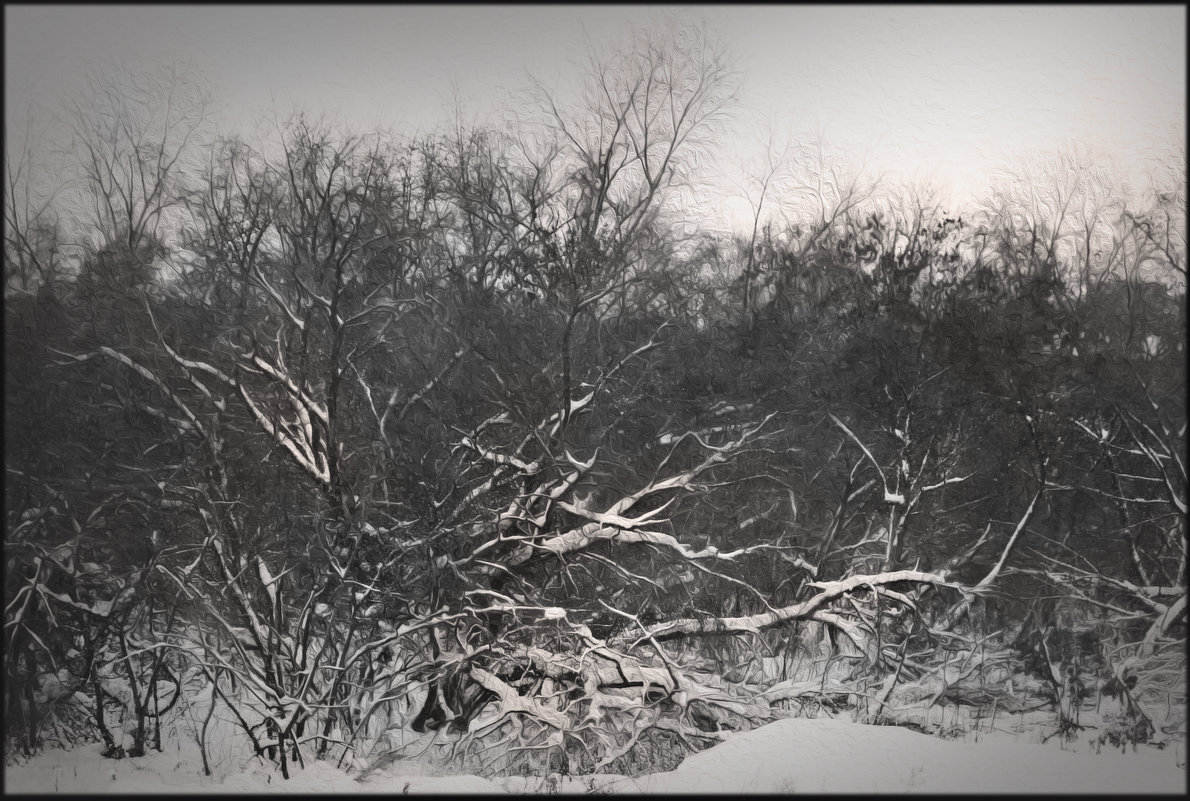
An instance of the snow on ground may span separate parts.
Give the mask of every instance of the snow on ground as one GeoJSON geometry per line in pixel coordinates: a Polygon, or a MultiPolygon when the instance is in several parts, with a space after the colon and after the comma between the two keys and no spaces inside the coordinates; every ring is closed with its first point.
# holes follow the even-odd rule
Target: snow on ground
{"type": "Polygon", "coordinates": [[[1004,731],[980,734],[979,740],[951,741],[897,727],[882,727],[823,717],[787,719],[735,736],[720,745],[687,759],[674,771],[630,778],[616,776],[483,779],[472,776],[424,776],[410,763],[395,763],[358,781],[330,761],[314,762],[285,782],[274,768],[254,760],[224,765],[222,777],[202,777],[200,761],[180,743],[138,759],[110,760],[100,757],[101,746],[92,745],[67,751],[50,750],[22,764],[6,767],[5,793],[79,793],[158,794],[204,792],[387,793],[438,794],[532,793],[800,793],[847,792],[928,793],[1054,792],[1067,793],[1182,793],[1186,790],[1185,743],[1173,741],[1164,751],[1149,747],[1127,752],[1106,748],[1096,755],[1087,737],[1066,745],[1055,738],[1044,746],[1004,731]]]}
{"type": "Polygon", "coordinates": [[[948,741],[897,727],[878,727],[831,719],[786,719],[737,736],[715,748],[690,757],[672,773],[653,774],[639,783],[645,792],[763,793],[767,792],[946,793],[1023,792],[1104,793],[1146,793],[1181,792],[1185,789],[1184,750],[1179,743],[1181,756],[1146,748],[1136,753],[1104,750],[1096,755],[1086,742],[1075,752],[1070,744],[1063,750],[1055,740],[1045,745],[1015,742],[1009,738],[994,735],[977,742],[948,741]]]}

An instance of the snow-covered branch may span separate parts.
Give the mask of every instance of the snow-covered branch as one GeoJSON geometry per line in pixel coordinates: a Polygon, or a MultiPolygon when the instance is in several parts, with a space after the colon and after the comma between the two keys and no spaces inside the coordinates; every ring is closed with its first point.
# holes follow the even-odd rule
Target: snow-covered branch
{"type": "MultiPolygon", "coordinates": [[[[822,610],[826,603],[862,587],[872,587],[899,582],[912,582],[963,589],[963,587],[938,574],[912,570],[901,570],[871,575],[856,575],[839,581],[811,582],[807,585],[820,590],[814,596],[804,601],[758,614],[738,617],[711,617],[700,619],[686,618],[661,622],[648,627],[648,633],[660,639],[689,635],[755,632],[791,620],[811,617],[822,610]]],[[[632,639],[628,634],[618,636],[615,641],[622,643],[632,639]]]]}

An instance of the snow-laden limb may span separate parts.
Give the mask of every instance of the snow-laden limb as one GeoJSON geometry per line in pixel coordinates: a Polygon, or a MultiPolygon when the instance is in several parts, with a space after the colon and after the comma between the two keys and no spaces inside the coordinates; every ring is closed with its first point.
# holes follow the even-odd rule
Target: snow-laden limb
{"type": "Polygon", "coordinates": [[[1046,569],[1019,569],[1015,572],[1041,577],[1086,603],[1115,612],[1123,619],[1152,619],[1142,642],[1142,652],[1151,651],[1158,639],[1166,635],[1169,628],[1186,613],[1187,591],[1185,586],[1139,585],[1125,579],[1117,578],[1092,566],[1079,567],[1046,554],[1037,554],[1046,564],[1046,569]],[[1144,611],[1127,608],[1122,600],[1107,600],[1094,596],[1090,591],[1107,586],[1123,593],[1138,606],[1144,607],[1144,611]]]}
{"type": "MultiPolygon", "coordinates": [[[[214,377],[238,392],[261,429],[295,459],[300,467],[326,489],[331,487],[331,479],[328,460],[329,444],[314,431],[314,417],[324,432],[329,428],[329,417],[326,405],[317,401],[299,387],[286,372],[256,354],[246,354],[243,358],[245,368],[264,374],[283,385],[294,410],[295,417],[290,423],[278,422],[259,405],[242,382],[203,361],[185,359],[161,339],[161,343],[172,360],[181,368],[189,383],[221,412],[227,404],[223,398],[216,398],[209,388],[194,374],[200,371],[214,377]]],[[[107,346],[100,346],[96,351],[82,356],[54,351],[77,362],[83,362],[102,357],[115,361],[157,387],[185,416],[184,422],[172,419],[184,433],[194,433],[201,439],[209,439],[209,432],[189,405],[159,376],[147,367],[128,356],[107,346]]],[[[145,410],[152,414],[156,411],[150,407],[145,410]]]]}
{"type": "Polygon", "coordinates": [[[1152,585],[1144,586],[1140,586],[1134,585],[1130,582],[1120,581],[1121,585],[1133,590],[1139,594],[1150,598],[1157,599],[1164,597],[1175,597],[1185,595],[1186,591],[1186,587],[1176,586],[1156,586],[1152,585]]]}
{"type": "MultiPolygon", "coordinates": [[[[913,570],[900,570],[870,575],[856,575],[839,581],[811,582],[807,585],[820,590],[813,597],[801,602],[754,615],[735,617],[711,617],[700,619],[685,618],[661,622],[648,627],[647,632],[659,639],[695,635],[741,633],[755,633],[765,628],[790,620],[813,617],[828,602],[862,587],[872,587],[900,582],[913,582],[962,589],[962,585],[956,584],[940,574],[913,570]]],[[[629,634],[620,634],[612,642],[623,644],[634,639],[629,634]]],[[[835,623],[840,619],[836,618],[829,621],[835,623]]]]}
{"type": "Polygon", "coordinates": [[[542,552],[558,556],[579,552],[596,543],[609,541],[619,544],[648,544],[666,548],[689,560],[708,559],[732,560],[742,555],[771,547],[764,544],[724,552],[710,545],[698,550],[693,550],[672,535],[662,532],[637,529],[633,526],[607,525],[592,523],[529,545],[521,546],[510,555],[506,561],[511,566],[522,564],[542,552]]]}
{"type": "Polygon", "coordinates": [[[565,411],[561,411],[551,416],[543,425],[549,424],[548,439],[557,436],[564,422],[572,418],[581,411],[590,406],[595,397],[595,390],[580,398],[571,400],[565,411]]]}
{"type": "Polygon", "coordinates": [[[1117,443],[1115,436],[1104,427],[1095,431],[1087,421],[1075,418],[1071,421],[1107,452],[1116,451],[1142,457],[1153,466],[1156,476],[1136,475],[1112,469],[1115,478],[1162,484],[1165,490],[1165,498],[1153,498],[1142,496],[1127,497],[1123,492],[1111,493],[1096,487],[1082,486],[1078,488],[1124,503],[1149,504],[1171,504],[1182,516],[1186,515],[1188,510],[1186,496],[1187,469],[1182,456],[1183,444],[1182,435],[1173,436],[1165,424],[1160,408],[1141,381],[1139,387],[1156,413],[1156,418],[1163,433],[1163,437],[1131,410],[1115,406],[1116,415],[1131,440],[1131,445],[1117,443]],[[1172,477],[1167,465],[1172,462],[1177,470],[1172,477]],[[1180,480],[1181,488],[1175,486],[1175,480],[1180,480]]]}
{"type": "Polygon", "coordinates": [[[1005,564],[1017,540],[1032,518],[1037,503],[1044,493],[1044,487],[1037,490],[1015,528],[996,563],[982,579],[972,588],[977,591],[987,588],[997,579],[1005,564]]]}
{"type": "Polygon", "coordinates": [[[859,446],[861,450],[878,472],[883,486],[885,502],[895,505],[904,504],[905,500],[902,495],[892,492],[889,487],[886,475],[879,463],[864,443],[837,417],[833,413],[829,413],[831,420],[854,442],[859,446]]]}
{"type": "MultiPolygon", "coordinates": [[[[1092,588],[1105,585],[1127,592],[1134,599],[1156,614],[1164,614],[1169,606],[1158,599],[1165,597],[1180,597],[1186,593],[1185,587],[1140,586],[1126,580],[1115,578],[1102,572],[1086,568],[1080,568],[1051,556],[1042,554],[1040,558],[1050,565],[1061,570],[1033,571],[1023,570],[1019,572],[1045,576],[1049,580],[1072,591],[1077,591],[1078,586],[1088,586],[1092,588]]],[[[1079,592],[1079,595],[1089,601],[1092,600],[1079,592]]]]}
{"type": "MultiPolygon", "coordinates": [[[[440,371],[436,374],[424,385],[409,397],[396,416],[397,420],[403,419],[410,408],[429,394],[434,388],[462,358],[467,352],[465,348],[460,348],[452,354],[440,371]]],[[[397,399],[402,388],[397,386],[390,395],[383,412],[378,418],[378,430],[387,443],[387,424],[390,416],[395,408],[397,399]]]]}
{"type": "Polygon", "coordinates": [[[671,498],[656,508],[643,513],[635,518],[628,518],[619,514],[594,511],[587,507],[585,503],[569,503],[561,500],[555,504],[558,508],[580,517],[584,517],[605,527],[616,528],[627,531],[636,529],[659,522],[657,517],[674,503],[675,498],[671,498]]]}
{"type": "Polygon", "coordinates": [[[273,576],[263,558],[257,554],[255,561],[259,579],[262,586],[268,595],[271,607],[278,610],[280,604],[279,597],[279,588],[277,582],[284,576],[286,571],[277,576],[273,576]]]}
{"type": "MultiPolygon", "coordinates": [[[[1029,504],[1016,525],[1013,532],[995,564],[982,579],[971,588],[964,588],[960,599],[943,617],[937,628],[941,631],[950,631],[969,612],[973,597],[988,590],[1000,575],[1014,546],[1032,518],[1038,502],[1044,494],[1046,487],[1044,483],[1034,494],[1029,504]]],[[[960,560],[965,562],[986,539],[990,530],[990,525],[979,540],[960,560]]],[[[949,576],[955,564],[943,570],[949,576]]],[[[1046,466],[1043,461],[1042,470],[1046,466]]]]}
{"type": "Polygon", "coordinates": [[[935,490],[951,484],[961,483],[972,477],[975,474],[970,474],[965,476],[949,477],[935,483],[921,487],[921,492],[925,492],[935,490]]]}
{"type": "MultiPolygon", "coordinates": [[[[262,651],[268,640],[268,632],[247,595],[239,579],[239,571],[233,571],[220,537],[212,537],[210,541],[210,546],[216,557],[225,585],[231,592],[249,625],[249,631],[252,637],[251,646],[262,651]]],[[[228,624],[227,628],[229,632],[235,628],[228,624]]],[[[210,614],[218,614],[209,609],[210,614]]]]}
{"type": "Polygon", "coordinates": [[[284,385],[291,397],[295,399],[294,405],[300,409],[308,410],[320,420],[324,426],[329,425],[329,414],[325,403],[318,402],[296,384],[287,372],[268,362],[257,353],[251,353],[244,356],[244,360],[284,385]]]}
{"type": "Polygon", "coordinates": [[[508,465],[514,467],[524,475],[535,475],[541,470],[540,462],[526,462],[512,455],[503,454],[481,446],[471,437],[464,434],[460,442],[466,447],[476,452],[486,460],[497,465],[508,465]]]}
{"type": "MultiPolygon", "coordinates": [[[[298,386],[288,373],[283,362],[273,365],[255,352],[242,356],[243,369],[264,374],[283,385],[295,415],[291,421],[276,426],[251,397],[242,382],[237,384],[240,394],[261,426],[298,461],[299,465],[326,489],[330,489],[331,479],[329,465],[330,444],[324,434],[330,430],[328,409],[325,404],[317,401],[298,386]],[[316,433],[311,415],[317,420],[323,437],[316,433]]],[[[278,358],[283,351],[278,340],[278,358]]]]}
{"type": "MultiPolygon", "coordinates": [[[[521,696],[515,689],[491,673],[477,666],[471,666],[470,675],[484,688],[496,694],[499,706],[499,718],[512,714],[528,714],[539,720],[543,721],[558,729],[567,728],[568,718],[560,712],[545,708],[532,697],[521,696]]],[[[481,725],[491,725],[487,721],[481,725]]]]}
{"type": "MultiPolygon", "coordinates": [[[[453,524],[477,501],[492,492],[505,479],[511,475],[512,461],[498,463],[484,474],[483,480],[471,488],[461,500],[457,502],[446,517],[445,524],[453,524]]],[[[474,443],[482,432],[493,426],[508,424],[511,420],[510,415],[505,411],[488,418],[477,425],[470,434],[463,435],[474,443]]],[[[515,519],[522,518],[521,510],[525,508],[525,499],[533,493],[523,493],[510,503],[504,517],[515,519]]],[[[533,431],[523,437],[508,456],[521,462],[520,455],[537,436],[533,431]]],[[[475,526],[472,531],[472,536],[481,536],[488,532],[484,526],[475,526]]],[[[474,452],[474,448],[460,442],[454,450],[463,449],[474,452]]],[[[449,496],[441,501],[434,502],[436,508],[441,508],[449,501],[449,496]]]]}
{"type": "Polygon", "coordinates": [[[639,660],[631,656],[612,651],[603,645],[592,644],[588,653],[581,657],[565,653],[552,653],[535,646],[525,646],[514,652],[514,658],[522,659],[544,674],[555,679],[563,679],[569,676],[580,676],[586,686],[596,690],[638,688],[638,694],[643,697],[650,688],[657,688],[668,694],[680,688],[672,673],[665,669],[641,664],[639,660]]]}
{"type": "Polygon", "coordinates": [[[200,438],[206,438],[206,430],[192,410],[152,371],[125,355],[107,346],[100,346],[94,353],[86,354],[81,356],[55,351],[54,352],[72,359],[78,362],[86,362],[100,355],[113,360],[131,370],[158,388],[186,417],[187,421],[184,425],[180,426],[184,432],[192,431],[198,434],[200,438]]]}
{"type": "MultiPolygon", "coordinates": [[[[569,451],[564,452],[569,463],[576,469],[561,478],[547,483],[536,490],[520,494],[511,504],[501,519],[528,520],[539,529],[543,527],[551,505],[555,505],[567,493],[594,467],[599,453],[598,448],[586,463],[580,462],[571,455],[569,451]],[[528,517],[526,513],[534,501],[542,498],[546,501],[540,513],[533,517],[528,517]]],[[[586,508],[586,504],[576,500],[575,509],[586,508]]]]}
{"type": "Polygon", "coordinates": [[[330,488],[330,475],[325,461],[316,460],[308,440],[303,440],[276,425],[272,421],[256,403],[243,385],[239,383],[238,387],[241,396],[259,426],[272,438],[285,449],[302,468],[325,488],[330,488]]]}
{"type": "Polygon", "coordinates": [[[278,291],[264,276],[255,262],[251,266],[250,281],[257,286],[265,291],[278,307],[282,310],[293,325],[300,331],[305,332],[306,328],[305,321],[298,317],[282,297],[278,291]]]}
{"type": "Polygon", "coordinates": [[[804,570],[816,579],[819,572],[817,566],[813,565],[806,561],[804,557],[799,554],[792,557],[785,554],[778,554],[779,558],[791,564],[804,570]]]}
{"type": "Polygon", "coordinates": [[[181,367],[188,381],[210,402],[221,412],[226,411],[226,401],[222,398],[215,398],[207,386],[194,375],[194,371],[199,370],[213,374],[225,381],[229,382],[226,376],[219,371],[204,362],[198,362],[185,359],[170,346],[163,336],[149,302],[146,296],[144,303],[146,311],[157,335],[158,341],[163,347],[171,358],[181,367]]]}
{"type": "MultiPolygon", "coordinates": [[[[346,323],[338,313],[332,313],[336,304],[331,299],[318,294],[301,276],[295,276],[295,281],[298,285],[308,297],[316,301],[324,310],[328,318],[334,325],[338,329],[342,329],[346,323]]],[[[346,256],[345,252],[337,261],[341,262],[342,258],[346,256]]],[[[336,289],[336,294],[340,291],[336,289]]]]}
{"type": "MultiPolygon", "coordinates": [[[[539,488],[521,493],[498,518],[496,528],[501,533],[477,546],[460,564],[468,562],[504,542],[521,542],[503,561],[508,568],[522,565],[542,554],[564,555],[579,552],[596,543],[611,541],[626,544],[652,544],[671,549],[687,559],[716,558],[730,560],[754,550],[747,547],[724,553],[713,545],[694,551],[671,534],[641,529],[644,525],[656,526],[668,521],[659,515],[673,504],[677,498],[670,498],[658,507],[633,517],[627,516],[640,501],[667,492],[694,489],[700,476],[715,466],[726,463],[741,451],[775,415],[769,415],[757,424],[743,428],[736,440],[717,446],[698,440],[700,445],[711,452],[700,463],[689,469],[654,480],[635,491],[622,496],[601,510],[593,509],[587,499],[561,499],[595,464],[598,450],[584,463],[565,450],[566,461],[577,469],[559,481],[551,481],[539,488]],[[503,533],[508,523],[520,520],[541,528],[551,505],[590,522],[557,534],[541,537],[524,534],[508,536],[503,533]],[[530,516],[527,511],[538,498],[547,501],[545,508],[530,516]]],[[[492,477],[465,497],[463,504],[468,503],[493,486],[496,472],[514,467],[524,476],[533,476],[542,469],[539,461],[529,462],[479,447],[472,436],[464,436],[462,444],[495,465],[492,477]]],[[[675,440],[675,444],[688,436],[698,439],[688,432],[675,440]]],[[[491,530],[480,528],[479,533],[491,530]]]]}
{"type": "Polygon", "coordinates": [[[853,684],[814,678],[816,679],[785,679],[774,684],[759,693],[757,697],[765,699],[772,704],[787,700],[809,697],[816,698],[851,695],[857,693],[857,688],[853,684]]]}
{"type": "Polygon", "coordinates": [[[1172,625],[1179,619],[1186,615],[1187,603],[1187,596],[1184,592],[1179,598],[1156,618],[1144,636],[1141,648],[1141,655],[1148,655],[1155,649],[1158,638],[1165,636],[1172,625]]]}

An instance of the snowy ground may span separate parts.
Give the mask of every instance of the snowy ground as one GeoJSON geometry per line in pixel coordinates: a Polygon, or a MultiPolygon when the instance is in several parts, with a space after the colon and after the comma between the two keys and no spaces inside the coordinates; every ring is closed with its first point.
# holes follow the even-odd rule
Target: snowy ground
{"type": "Polygon", "coordinates": [[[881,727],[822,717],[783,720],[733,737],[725,743],[687,759],[674,771],[630,778],[615,776],[484,779],[471,776],[425,776],[412,762],[398,762],[358,780],[330,762],[315,762],[285,782],[274,768],[254,760],[222,759],[216,777],[203,777],[195,748],[178,741],[161,754],[116,761],[101,758],[98,744],[67,751],[52,750],[6,770],[5,793],[117,793],[264,792],[280,789],[300,793],[652,793],[807,793],[840,792],[936,793],[948,792],[1181,793],[1186,791],[1185,743],[1174,740],[1163,751],[1146,745],[1135,752],[1105,748],[1097,755],[1086,737],[1072,743],[1036,743],[1041,730],[1032,726],[1027,734],[1005,730],[968,734],[961,740],[948,740],[896,727],[881,727]]]}

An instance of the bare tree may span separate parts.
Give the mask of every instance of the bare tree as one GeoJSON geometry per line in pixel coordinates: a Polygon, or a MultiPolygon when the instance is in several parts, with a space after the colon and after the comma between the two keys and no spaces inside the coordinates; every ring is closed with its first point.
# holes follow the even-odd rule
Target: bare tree
{"type": "Polygon", "coordinates": [[[56,203],[64,188],[60,177],[50,172],[42,161],[45,155],[34,144],[34,138],[45,133],[33,130],[33,122],[28,120],[23,137],[6,137],[4,203],[5,284],[8,288],[28,293],[40,286],[53,286],[62,273],[65,238],[56,203]],[[8,150],[17,140],[22,143],[19,154],[8,150]]]}
{"type": "Polygon", "coordinates": [[[665,33],[635,33],[628,46],[606,58],[592,54],[579,101],[566,111],[548,91],[542,90],[565,167],[559,176],[565,182],[554,197],[566,210],[557,216],[569,254],[561,274],[580,291],[591,291],[623,278],[639,257],[640,238],[658,217],[665,202],[675,199],[675,189],[693,180],[701,152],[719,128],[733,101],[733,79],[724,59],[701,30],[679,26],[665,33]]]}
{"type": "Polygon", "coordinates": [[[162,237],[167,213],[180,202],[183,174],[195,168],[210,102],[204,88],[192,77],[172,67],[162,67],[152,72],[103,75],[90,81],[87,92],[73,100],[71,123],[86,208],[78,210],[102,239],[90,244],[94,247],[118,246],[132,254],[162,237]]]}

